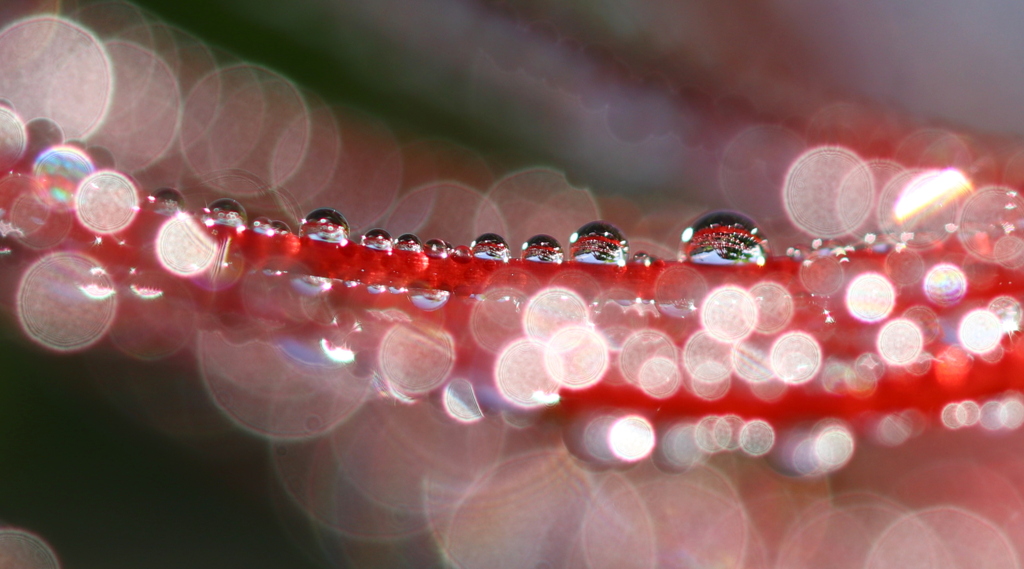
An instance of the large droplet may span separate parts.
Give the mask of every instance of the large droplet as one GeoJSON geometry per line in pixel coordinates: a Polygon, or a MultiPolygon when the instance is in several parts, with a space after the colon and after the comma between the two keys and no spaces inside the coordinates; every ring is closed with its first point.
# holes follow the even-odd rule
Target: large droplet
{"type": "Polygon", "coordinates": [[[394,247],[396,250],[401,251],[419,253],[423,253],[423,247],[421,241],[416,235],[409,233],[400,235],[396,240],[394,247]]]}
{"type": "Polygon", "coordinates": [[[522,246],[522,259],[529,261],[547,263],[561,263],[563,259],[563,251],[562,247],[558,241],[549,235],[541,234],[530,238],[522,246]]]}
{"type": "Polygon", "coordinates": [[[509,262],[511,255],[509,247],[503,236],[493,233],[484,233],[471,243],[471,249],[472,256],[480,259],[497,261],[502,262],[509,262]]]}
{"type": "Polygon", "coordinates": [[[349,224],[343,215],[336,210],[329,208],[321,208],[313,211],[306,216],[300,227],[300,235],[314,240],[344,245],[348,242],[349,230],[349,224]]]}
{"type": "Polygon", "coordinates": [[[377,228],[367,231],[363,236],[361,242],[364,247],[375,250],[389,252],[394,248],[394,241],[389,232],[383,229],[377,228]]]}
{"type": "Polygon", "coordinates": [[[428,257],[438,259],[444,259],[448,257],[450,246],[444,241],[440,239],[430,239],[423,244],[423,250],[428,257]]]}
{"type": "Polygon", "coordinates": [[[573,261],[596,264],[612,264],[624,266],[628,258],[628,242],[618,228],[604,221],[594,221],[583,226],[570,237],[570,251],[573,261]]]}
{"type": "Polygon", "coordinates": [[[698,219],[682,233],[681,254],[683,258],[697,264],[724,265],[765,264],[768,255],[767,243],[754,221],[739,213],[728,211],[716,211],[706,214],[698,219]]]}
{"type": "Polygon", "coordinates": [[[184,210],[185,200],[184,196],[179,190],[169,187],[164,187],[156,190],[147,198],[147,203],[152,210],[160,215],[173,216],[184,210]]]}
{"type": "Polygon", "coordinates": [[[228,198],[222,198],[210,203],[204,211],[203,218],[204,224],[208,226],[221,225],[238,229],[246,227],[246,212],[238,201],[228,198]]]}

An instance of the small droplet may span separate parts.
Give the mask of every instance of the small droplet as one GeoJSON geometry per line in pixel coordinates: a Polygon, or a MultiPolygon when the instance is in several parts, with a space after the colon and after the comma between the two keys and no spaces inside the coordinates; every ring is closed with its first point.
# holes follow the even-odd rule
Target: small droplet
{"type": "Polygon", "coordinates": [[[750,264],[763,265],[766,261],[768,254],[766,241],[753,220],[739,213],[728,211],[715,211],[702,216],[682,233],[681,251],[683,258],[697,264],[722,265],[739,265],[750,264]]]}
{"type": "Polygon", "coordinates": [[[276,229],[272,226],[272,222],[268,217],[260,216],[253,220],[251,224],[251,228],[255,233],[263,235],[272,236],[276,235],[276,229]]]}
{"type": "Polygon", "coordinates": [[[648,267],[656,260],[647,253],[642,251],[639,251],[634,254],[631,260],[631,263],[648,267]]]}
{"type": "Polygon", "coordinates": [[[470,248],[464,245],[461,245],[456,247],[452,254],[453,259],[458,262],[463,263],[467,263],[474,258],[470,248]]]}
{"type": "Polygon", "coordinates": [[[450,247],[446,242],[440,239],[430,239],[423,244],[423,250],[428,257],[438,259],[444,259],[448,257],[450,247]]]}
{"type": "Polygon", "coordinates": [[[431,289],[409,289],[409,297],[414,306],[422,310],[429,311],[437,310],[445,305],[450,297],[450,292],[445,290],[431,289]]]}
{"type": "Polygon", "coordinates": [[[624,266],[628,257],[628,242],[618,228],[604,221],[594,221],[583,226],[570,237],[570,251],[573,261],[596,264],[612,264],[624,266]]]}
{"type": "Polygon", "coordinates": [[[394,247],[396,250],[401,251],[417,253],[423,253],[423,247],[419,238],[413,234],[408,233],[400,235],[396,240],[394,247]]]}
{"type": "Polygon", "coordinates": [[[362,237],[361,242],[364,247],[375,250],[389,252],[394,248],[394,242],[389,232],[383,229],[377,228],[367,231],[362,237]]]}
{"type": "Polygon", "coordinates": [[[246,212],[238,201],[228,198],[223,198],[214,201],[204,210],[203,221],[207,226],[220,225],[237,228],[244,228],[246,225],[246,212]]]}
{"type": "Polygon", "coordinates": [[[508,245],[504,238],[497,234],[493,233],[484,233],[471,243],[471,249],[472,256],[480,259],[497,261],[502,262],[509,262],[511,255],[510,250],[508,245]]]}
{"type": "Polygon", "coordinates": [[[522,259],[528,261],[560,264],[563,260],[563,251],[562,247],[557,240],[548,235],[542,234],[532,237],[522,244],[522,259]]]}
{"type": "Polygon", "coordinates": [[[329,208],[321,208],[313,211],[306,216],[300,227],[300,235],[314,240],[343,245],[347,244],[349,233],[349,224],[343,215],[336,210],[329,208]]]}
{"type": "Polygon", "coordinates": [[[290,226],[285,222],[280,220],[271,220],[270,225],[279,235],[288,234],[292,234],[292,230],[290,226]]]}
{"type": "Polygon", "coordinates": [[[174,188],[164,187],[156,190],[147,198],[147,202],[152,210],[160,215],[173,216],[184,210],[185,199],[182,193],[174,188]]]}

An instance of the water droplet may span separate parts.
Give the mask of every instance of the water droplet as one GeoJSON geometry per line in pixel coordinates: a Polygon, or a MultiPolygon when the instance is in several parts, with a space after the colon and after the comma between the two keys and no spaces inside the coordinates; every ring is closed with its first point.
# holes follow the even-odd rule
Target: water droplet
{"type": "Polygon", "coordinates": [[[173,216],[184,210],[185,199],[182,193],[174,188],[164,187],[156,190],[147,198],[147,202],[152,210],[160,215],[173,216]]]}
{"type": "Polygon", "coordinates": [[[542,234],[532,237],[522,244],[522,259],[528,261],[560,264],[563,259],[563,249],[557,240],[548,235],[542,234]]]}
{"type": "Polygon", "coordinates": [[[413,305],[422,310],[429,311],[437,310],[445,305],[450,297],[450,292],[445,290],[431,289],[409,289],[409,297],[413,305]]]}
{"type": "Polygon", "coordinates": [[[270,226],[273,227],[277,234],[292,234],[292,230],[290,226],[285,222],[280,220],[270,220],[270,226]]]}
{"type": "Polygon", "coordinates": [[[300,227],[300,234],[314,240],[343,245],[347,244],[349,233],[349,224],[343,215],[336,210],[329,208],[321,208],[313,211],[306,216],[300,227]]]}
{"type": "Polygon", "coordinates": [[[768,254],[766,241],[759,231],[753,220],[739,213],[727,211],[715,211],[702,216],[683,232],[682,237],[681,251],[685,259],[697,264],[723,265],[764,264],[768,254]]]}
{"type": "Polygon", "coordinates": [[[461,245],[456,247],[452,254],[453,259],[461,263],[467,263],[474,258],[470,248],[464,245],[461,245]]]}
{"type": "Polygon", "coordinates": [[[639,251],[634,254],[631,260],[631,263],[648,267],[655,261],[654,257],[650,256],[647,252],[639,251]]]}
{"type": "Polygon", "coordinates": [[[604,221],[594,221],[583,226],[570,237],[570,251],[573,261],[596,264],[612,264],[624,266],[628,257],[628,242],[618,228],[604,221]]]}
{"type": "Polygon", "coordinates": [[[395,250],[418,253],[423,253],[423,247],[419,238],[413,234],[408,233],[400,235],[396,240],[394,246],[395,250]]]}
{"type": "Polygon", "coordinates": [[[493,233],[484,233],[471,243],[471,255],[480,259],[507,262],[510,260],[511,253],[508,245],[504,238],[497,234],[493,233]]]}
{"type": "Polygon", "coordinates": [[[423,249],[426,255],[429,257],[437,259],[444,259],[448,257],[450,246],[444,241],[440,239],[430,239],[423,244],[423,249]]]}
{"type": "Polygon", "coordinates": [[[271,224],[271,220],[267,217],[261,216],[254,219],[251,225],[251,229],[258,234],[270,236],[276,235],[276,229],[271,224]]]}
{"type": "Polygon", "coordinates": [[[246,212],[238,201],[228,198],[222,198],[210,203],[204,211],[203,220],[207,226],[220,225],[237,228],[244,228],[246,225],[246,212]]]}
{"type": "Polygon", "coordinates": [[[377,228],[367,231],[362,237],[361,242],[364,247],[375,250],[389,252],[393,249],[395,245],[390,233],[383,229],[377,228]]]}

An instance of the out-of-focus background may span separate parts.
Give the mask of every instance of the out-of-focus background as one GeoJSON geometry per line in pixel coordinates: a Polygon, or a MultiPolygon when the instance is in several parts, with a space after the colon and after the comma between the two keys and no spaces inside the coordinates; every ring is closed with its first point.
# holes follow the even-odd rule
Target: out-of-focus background
{"type": "MultiPolygon", "coordinates": [[[[586,2],[451,0],[341,1],[147,0],[137,5],[208,44],[218,62],[245,61],[271,68],[331,104],[345,105],[380,120],[400,142],[427,140],[450,156],[481,162],[498,174],[540,164],[563,173],[574,186],[588,188],[606,216],[648,220],[646,240],[667,246],[680,227],[704,209],[738,207],[780,231],[787,231],[777,189],[791,160],[804,149],[789,133],[812,131],[819,141],[850,136],[866,148],[893,143],[887,133],[903,133],[908,123],[957,132],[987,132],[1010,155],[1015,137],[1023,133],[1024,60],[1024,6],[998,0],[964,3],[777,0],[734,6],[719,2],[629,1],[586,2]],[[771,125],[760,139],[733,144],[753,124],[771,125]]],[[[278,490],[266,462],[266,443],[216,421],[196,426],[188,410],[203,405],[190,359],[145,365],[106,352],[58,357],[27,346],[10,314],[5,314],[0,359],[0,521],[40,534],[68,567],[318,567],[324,562],[303,552],[317,549],[278,490]],[[133,417],[132,382],[158,382],[168,417],[133,417]]],[[[0,5],[3,22],[32,10],[29,1],[0,5]]],[[[986,156],[971,156],[964,164],[983,169],[986,156]]],[[[208,409],[195,412],[198,422],[208,421],[208,409]]]]}

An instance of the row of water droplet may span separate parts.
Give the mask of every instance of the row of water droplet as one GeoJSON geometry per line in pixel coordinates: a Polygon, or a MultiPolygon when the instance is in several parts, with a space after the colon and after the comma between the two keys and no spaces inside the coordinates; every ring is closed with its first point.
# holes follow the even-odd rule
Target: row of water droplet
{"type": "MultiPolygon", "coordinates": [[[[680,259],[699,264],[730,265],[756,264],[763,265],[768,255],[767,243],[752,220],[738,213],[722,211],[704,215],[682,233],[680,259]]],[[[466,262],[473,258],[507,263],[512,257],[511,249],[503,237],[494,233],[484,233],[468,245],[454,246],[440,239],[430,239],[424,242],[410,232],[394,238],[384,229],[376,228],[368,231],[361,237],[361,244],[370,249],[387,252],[394,250],[424,254],[428,257],[442,259],[450,257],[459,262],[466,262]]],[[[594,221],[581,226],[569,239],[571,261],[593,264],[624,266],[628,263],[650,266],[656,259],[645,252],[636,252],[630,259],[628,241],[617,227],[605,221],[594,221]]],[[[344,245],[349,241],[350,227],[342,213],[330,208],[319,208],[309,213],[302,221],[299,234],[314,240],[344,245]]],[[[207,226],[222,225],[240,230],[247,228],[247,215],[241,204],[229,197],[211,202],[203,211],[203,221],[207,226]]],[[[521,245],[521,258],[526,261],[558,264],[563,262],[563,249],[557,238],[541,233],[530,238],[521,245]]],[[[162,188],[152,193],[148,201],[159,213],[174,214],[183,209],[184,196],[173,188],[162,188]]],[[[270,235],[292,233],[286,222],[260,217],[253,220],[251,229],[261,234],[270,235]]]]}

